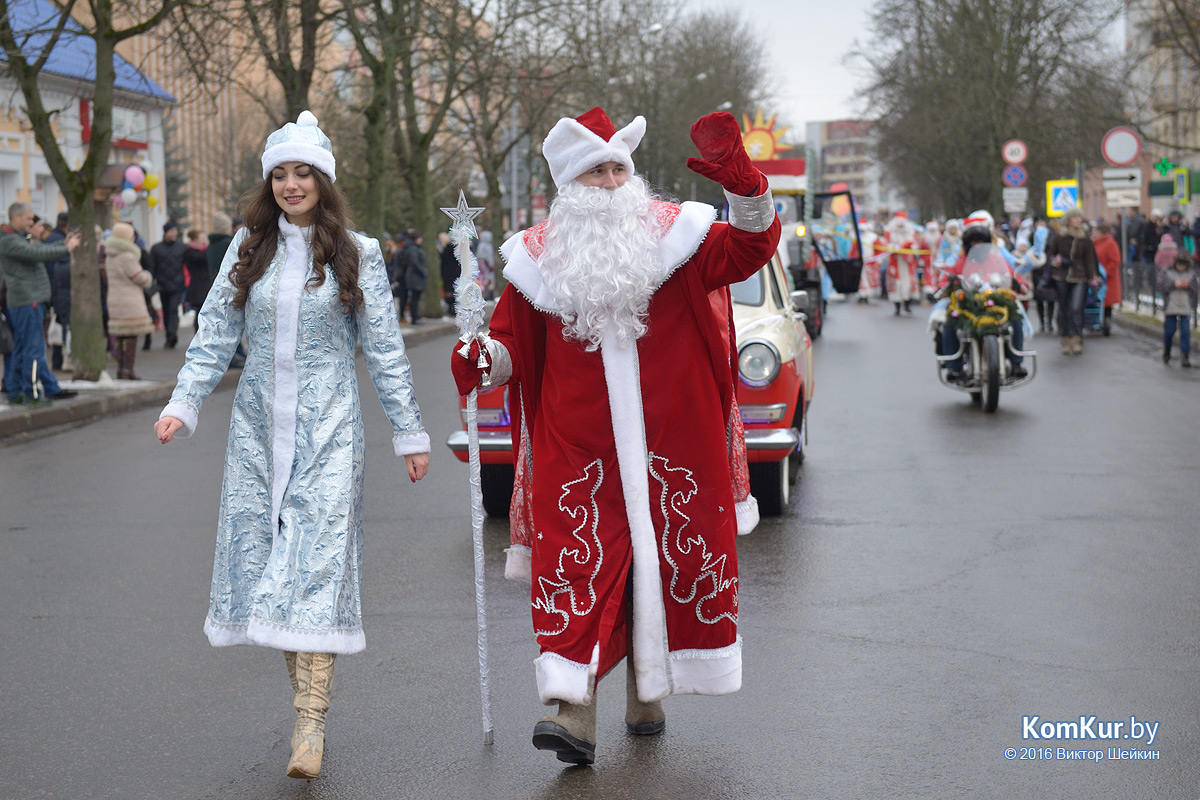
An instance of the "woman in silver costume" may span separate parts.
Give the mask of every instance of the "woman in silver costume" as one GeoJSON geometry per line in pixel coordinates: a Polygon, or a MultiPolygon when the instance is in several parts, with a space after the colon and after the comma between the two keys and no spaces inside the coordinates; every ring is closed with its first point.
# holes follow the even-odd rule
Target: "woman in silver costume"
{"type": "Polygon", "coordinates": [[[361,344],[367,368],[393,429],[393,449],[405,459],[410,481],[421,480],[428,470],[429,438],[423,428],[379,243],[350,231],[344,198],[334,185],[336,166],[331,143],[308,111],[268,137],[262,158],[264,182],[244,198],[246,226],[234,237],[205,304],[174,393],[154,428],[161,443],[193,434],[203,402],[223,376],[243,334],[250,350],[236,391],[227,448],[209,612],[203,627],[212,645],[256,644],[283,650],[295,695],[297,718],[287,775],[309,779],[319,775],[335,655],[364,650],[361,606],[364,433],[355,368],[356,349],[361,344]]]}

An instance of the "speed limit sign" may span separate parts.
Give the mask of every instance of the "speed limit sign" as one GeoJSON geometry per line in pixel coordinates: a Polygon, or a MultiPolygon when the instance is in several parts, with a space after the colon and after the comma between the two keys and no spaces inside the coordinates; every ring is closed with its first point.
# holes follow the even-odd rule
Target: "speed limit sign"
{"type": "Polygon", "coordinates": [[[1002,156],[1005,162],[1011,165],[1022,164],[1027,159],[1028,153],[1027,145],[1022,140],[1013,139],[1005,142],[1002,147],[1002,156]]]}

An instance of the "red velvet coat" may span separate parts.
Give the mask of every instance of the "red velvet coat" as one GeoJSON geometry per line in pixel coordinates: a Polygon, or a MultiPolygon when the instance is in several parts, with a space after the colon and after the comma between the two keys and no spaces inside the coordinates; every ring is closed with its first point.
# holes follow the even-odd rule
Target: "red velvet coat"
{"type": "Polygon", "coordinates": [[[741,683],[735,500],[729,469],[730,416],[735,397],[728,339],[709,294],[754,274],[773,254],[781,232],[777,217],[766,231],[752,234],[713,220],[713,208],[698,203],[656,207],[670,226],[659,247],[661,280],[649,307],[648,332],[631,347],[607,338],[595,353],[564,337],[557,304],[542,283],[538,269],[544,225],[525,231],[503,247],[508,283],[491,320],[490,335],[511,357],[510,398],[514,436],[528,441],[520,448],[533,527],[531,608],[541,655],[535,663],[541,700],[589,701],[591,675],[601,676],[627,655],[627,609],[632,604],[634,660],[639,696],[648,701],[674,693],[720,694],[737,690],[741,683]]]}
{"type": "Polygon", "coordinates": [[[1105,307],[1111,307],[1120,303],[1122,295],[1122,287],[1120,270],[1121,258],[1119,245],[1111,234],[1106,234],[1092,238],[1098,262],[1104,267],[1106,273],[1106,286],[1105,307]]]}

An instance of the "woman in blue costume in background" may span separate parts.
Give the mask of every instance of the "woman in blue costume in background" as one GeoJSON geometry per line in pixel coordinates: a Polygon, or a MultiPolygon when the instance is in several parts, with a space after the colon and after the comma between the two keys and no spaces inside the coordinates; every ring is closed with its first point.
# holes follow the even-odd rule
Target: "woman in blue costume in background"
{"type": "Polygon", "coordinates": [[[221,379],[244,333],[250,350],[235,395],[227,447],[209,611],[204,627],[212,646],[255,644],[283,650],[294,692],[297,717],[287,774],[299,778],[315,778],[320,770],[335,656],[365,649],[361,610],[364,432],[355,367],[359,343],[371,378],[393,428],[393,452],[405,458],[410,481],[421,480],[428,470],[429,437],[423,428],[379,243],[351,231],[343,195],[335,188],[336,166],[331,143],[308,111],[268,137],[262,158],[264,183],[244,197],[246,225],[233,239],[202,311],[173,395],[154,428],[162,443],[193,434],[203,402],[221,379]]]}

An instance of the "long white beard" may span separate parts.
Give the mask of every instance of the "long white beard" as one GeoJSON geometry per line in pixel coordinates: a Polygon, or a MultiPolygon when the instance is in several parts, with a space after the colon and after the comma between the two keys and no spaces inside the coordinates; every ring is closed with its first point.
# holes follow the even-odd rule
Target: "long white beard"
{"type": "Polygon", "coordinates": [[[653,197],[644,181],[635,174],[617,189],[593,187],[573,182],[562,188],[551,205],[544,249],[538,265],[543,282],[558,304],[566,338],[583,342],[589,352],[598,349],[606,329],[611,327],[622,344],[631,343],[646,333],[649,302],[656,287],[657,245],[663,233],[652,208],[653,197]]]}

